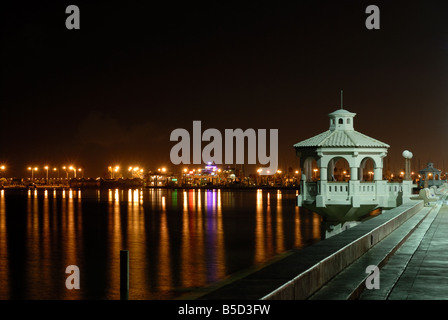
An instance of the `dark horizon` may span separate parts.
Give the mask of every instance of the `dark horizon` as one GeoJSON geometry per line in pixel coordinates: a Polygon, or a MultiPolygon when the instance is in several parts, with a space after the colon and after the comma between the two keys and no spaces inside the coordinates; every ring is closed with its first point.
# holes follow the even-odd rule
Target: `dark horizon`
{"type": "Polygon", "coordinates": [[[61,2],[41,1],[5,4],[1,13],[1,108],[0,163],[7,166],[8,176],[26,177],[28,166],[83,166],[86,177],[101,177],[109,165],[139,165],[148,170],[163,166],[176,168],[170,161],[170,132],[181,127],[191,132],[193,120],[201,120],[204,129],[279,129],[279,168],[299,167],[293,144],[328,130],[328,114],[340,107],[340,90],[344,90],[344,108],[355,113],[355,130],[391,145],[386,160],[395,172],[404,168],[403,149],[413,151],[412,170],[422,169],[430,161],[443,171],[448,171],[448,150],[443,148],[448,107],[447,75],[448,37],[447,4],[441,1],[347,2],[280,3],[269,1],[242,4],[237,2],[144,4],[140,2],[61,2]],[[368,30],[365,26],[366,6],[376,4],[381,12],[381,30],[368,30]],[[67,30],[65,8],[72,3],[80,7],[81,30],[67,30]]]}

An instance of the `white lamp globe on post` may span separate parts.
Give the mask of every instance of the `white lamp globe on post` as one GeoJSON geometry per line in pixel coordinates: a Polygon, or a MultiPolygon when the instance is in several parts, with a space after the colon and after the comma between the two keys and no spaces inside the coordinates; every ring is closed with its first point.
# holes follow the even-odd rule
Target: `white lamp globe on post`
{"type": "Polygon", "coordinates": [[[413,156],[412,152],[405,150],[402,154],[405,159],[405,175],[404,180],[411,180],[411,175],[410,160],[413,156]]]}

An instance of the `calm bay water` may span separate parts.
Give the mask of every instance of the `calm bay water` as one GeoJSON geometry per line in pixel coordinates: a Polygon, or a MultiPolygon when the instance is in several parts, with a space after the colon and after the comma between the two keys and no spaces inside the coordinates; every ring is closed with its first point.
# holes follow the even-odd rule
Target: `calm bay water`
{"type": "Polygon", "coordinates": [[[317,214],[295,206],[295,191],[273,190],[187,190],[181,189],[77,190],[0,190],[0,299],[119,299],[119,250],[130,250],[130,299],[173,299],[193,290],[227,278],[234,273],[264,262],[292,248],[300,248],[320,240],[321,236],[320,225],[321,219],[317,214]],[[68,265],[77,265],[80,270],[80,290],[68,290],[64,284],[68,275],[64,271],[68,265]]]}

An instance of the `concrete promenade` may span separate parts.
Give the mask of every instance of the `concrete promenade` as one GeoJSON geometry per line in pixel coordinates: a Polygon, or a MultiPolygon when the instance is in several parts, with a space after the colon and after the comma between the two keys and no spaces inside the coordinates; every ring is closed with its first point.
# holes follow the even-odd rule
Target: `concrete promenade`
{"type": "Polygon", "coordinates": [[[441,200],[434,208],[432,213],[426,217],[416,230],[409,238],[396,252],[389,260],[387,264],[380,270],[380,289],[376,290],[364,290],[358,299],[375,300],[448,300],[448,206],[446,202],[441,200]]]}
{"type": "Polygon", "coordinates": [[[315,300],[345,300],[349,299],[372,300],[437,300],[448,299],[448,206],[446,200],[446,195],[441,195],[438,201],[422,209],[416,214],[347,268],[340,273],[309,298],[315,300]],[[379,279],[379,289],[367,289],[365,276],[361,276],[367,265],[376,265],[380,268],[379,279]]]}

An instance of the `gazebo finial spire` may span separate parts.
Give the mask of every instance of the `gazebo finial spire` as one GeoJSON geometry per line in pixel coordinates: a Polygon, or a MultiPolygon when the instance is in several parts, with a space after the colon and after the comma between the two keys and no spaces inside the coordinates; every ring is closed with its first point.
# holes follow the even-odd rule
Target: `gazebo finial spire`
{"type": "Polygon", "coordinates": [[[341,90],[341,106],[340,108],[342,111],[343,107],[343,90],[341,90]]]}

